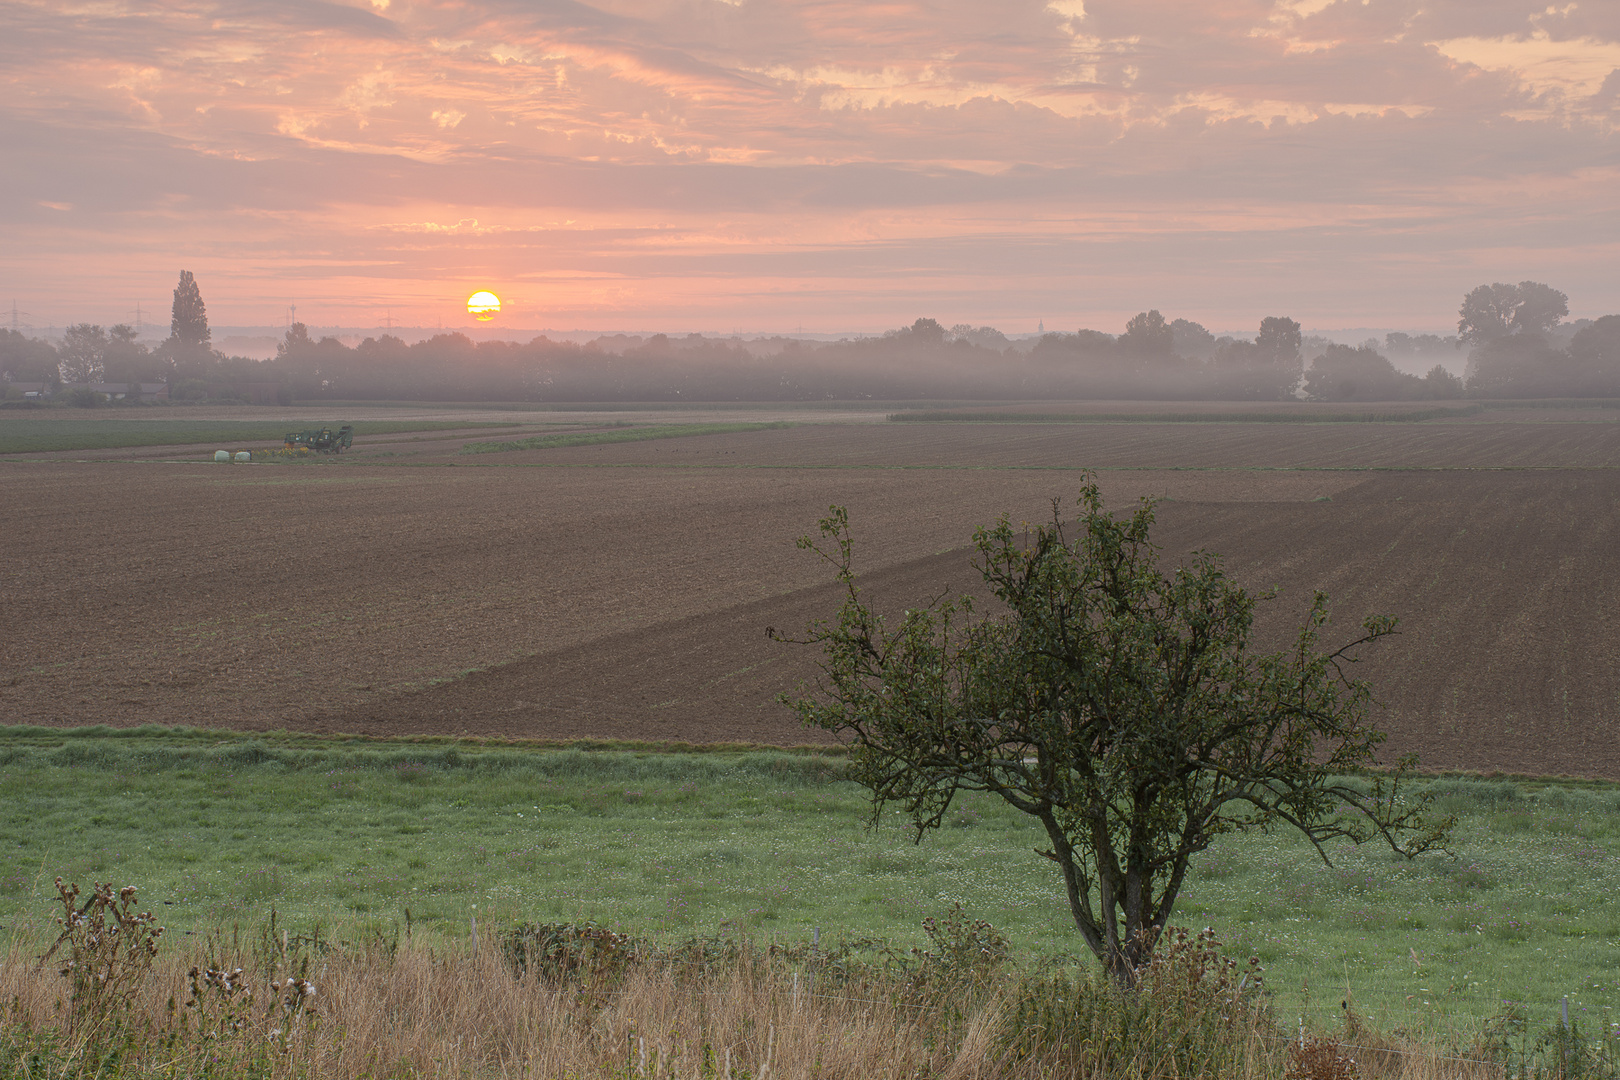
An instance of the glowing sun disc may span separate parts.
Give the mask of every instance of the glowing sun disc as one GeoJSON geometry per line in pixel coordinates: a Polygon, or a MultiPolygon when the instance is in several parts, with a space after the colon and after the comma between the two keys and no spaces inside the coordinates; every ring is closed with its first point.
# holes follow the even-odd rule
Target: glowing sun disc
{"type": "Polygon", "coordinates": [[[481,321],[487,321],[499,313],[501,305],[500,299],[490,291],[478,291],[467,299],[467,311],[481,321]]]}

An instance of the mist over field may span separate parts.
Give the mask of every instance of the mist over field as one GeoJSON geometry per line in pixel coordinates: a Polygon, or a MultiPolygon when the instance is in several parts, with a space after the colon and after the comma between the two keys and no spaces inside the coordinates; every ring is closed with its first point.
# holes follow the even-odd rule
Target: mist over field
{"type": "Polygon", "coordinates": [[[338,336],[312,334],[303,323],[291,323],[267,359],[254,360],[213,349],[200,290],[189,273],[181,281],[195,297],[194,324],[149,348],[127,325],[75,324],[54,340],[0,330],[0,374],[8,399],[48,399],[59,386],[78,387],[83,402],[130,399],[130,385],[163,383],[165,400],[268,403],[328,400],[603,402],[1048,399],[1071,400],[1381,401],[1620,396],[1620,315],[1566,322],[1567,296],[1540,283],[1480,286],[1463,299],[1456,335],[1389,333],[1353,345],[1306,333],[1288,316],[1265,317],[1252,337],[1216,336],[1197,322],[1149,310],[1132,317],[1118,335],[1084,328],[1010,338],[992,326],[945,325],[925,317],[879,336],[818,340],[787,336],[603,335],[580,342],[537,336],[526,343],[440,332],[409,343],[388,331],[350,344],[338,336]]]}

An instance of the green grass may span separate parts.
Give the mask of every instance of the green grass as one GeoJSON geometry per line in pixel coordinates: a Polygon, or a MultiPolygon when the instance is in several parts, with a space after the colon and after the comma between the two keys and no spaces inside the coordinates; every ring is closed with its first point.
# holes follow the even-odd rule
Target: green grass
{"type": "Polygon", "coordinates": [[[541,435],[513,441],[468,443],[462,453],[481,454],[545,449],[695,436],[749,432],[790,427],[790,422],[722,422],[654,425],[634,427],[616,427],[612,430],[541,435]]]}
{"type": "MultiPolygon", "coordinates": [[[[344,420],[302,422],[280,421],[223,421],[159,418],[150,420],[37,418],[31,414],[0,418],[0,454],[64,451],[126,447],[217,443],[230,446],[259,441],[279,440],[288,432],[323,426],[337,428],[344,420]]],[[[356,437],[420,431],[463,429],[471,427],[509,427],[514,425],[485,422],[413,421],[360,421],[353,424],[356,437]]]]}
{"type": "MultiPolygon", "coordinates": [[[[1024,818],[991,799],[968,799],[919,847],[893,814],[871,831],[865,792],[841,779],[837,757],[772,751],[681,753],[544,749],[430,740],[413,743],[145,731],[117,736],[0,729],[0,925],[40,929],[56,877],[135,884],[173,932],[259,924],[273,907],[296,924],[394,925],[409,908],[415,926],[453,935],[513,919],[593,921],[666,939],[733,928],[762,938],[802,939],[813,931],[918,944],[920,920],[957,902],[1005,930],[1025,956],[1081,953],[1050,865],[1030,852],[1042,840],[1024,818]]],[[[1374,848],[1335,850],[1331,869],[1289,834],[1224,839],[1198,860],[1175,921],[1189,926],[1214,925],[1234,953],[1257,952],[1283,1008],[1331,1022],[1348,985],[1358,1008],[1387,1029],[1453,1025],[1486,1018],[1512,999],[1543,1020],[1563,995],[1586,1023],[1620,1020],[1620,788],[1444,778],[1436,783],[1443,807],[1461,816],[1454,853],[1405,862],[1374,848]]]]}
{"type": "Polygon", "coordinates": [[[922,410],[888,414],[887,420],[897,422],[1000,423],[1021,424],[1172,423],[1388,423],[1411,422],[1476,415],[1483,411],[1484,405],[1477,404],[1421,409],[1348,412],[1314,412],[1304,409],[1289,409],[1271,412],[1238,412],[1224,413],[1191,411],[1134,414],[969,412],[922,410]]]}

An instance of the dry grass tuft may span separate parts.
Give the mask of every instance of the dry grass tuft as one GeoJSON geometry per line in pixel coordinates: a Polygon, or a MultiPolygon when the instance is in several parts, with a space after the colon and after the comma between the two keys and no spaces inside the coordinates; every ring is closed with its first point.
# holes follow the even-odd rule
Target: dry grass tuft
{"type": "Polygon", "coordinates": [[[160,953],[156,922],[136,911],[133,891],[100,886],[81,909],[76,888],[62,887],[62,932],[46,955],[19,936],[0,965],[0,1077],[314,1077],[339,1079],[432,1077],[783,1080],[802,1077],[931,1077],[943,1080],[1018,1080],[1053,1077],[1124,1080],[1505,1080],[1511,1077],[1614,1076],[1613,1068],[1571,1072],[1568,1048],[1557,1050],[1557,1072],[1391,1039],[1347,1022],[1346,1042],[1305,1035],[1282,1038],[1257,987],[1259,970],[1225,960],[1213,936],[1172,932],[1132,993],[1072,970],[1031,975],[1007,964],[999,931],[954,912],[928,929],[935,949],[857,962],[847,950],[756,948],[746,943],[703,941],[662,949],[592,927],[519,927],[482,948],[371,938],[349,944],[289,935],[270,924],[251,942],[215,934],[160,953]]]}

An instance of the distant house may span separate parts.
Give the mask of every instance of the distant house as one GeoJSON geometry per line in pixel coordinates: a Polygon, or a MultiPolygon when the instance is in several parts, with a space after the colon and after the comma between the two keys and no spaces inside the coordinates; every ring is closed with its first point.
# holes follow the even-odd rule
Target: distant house
{"type": "Polygon", "coordinates": [[[12,381],[8,380],[0,384],[0,399],[10,400],[25,399],[36,399],[49,396],[49,384],[42,382],[34,382],[12,381]]]}
{"type": "MultiPolygon", "coordinates": [[[[145,403],[165,403],[171,399],[168,384],[161,382],[92,382],[62,383],[54,392],[62,393],[77,390],[86,390],[106,396],[110,400],[133,400],[145,403]]],[[[5,383],[6,396],[13,397],[24,396],[16,391],[20,388],[26,391],[26,396],[44,398],[52,396],[53,391],[46,383],[5,383]]]]}

